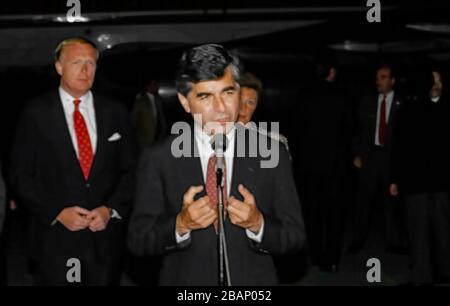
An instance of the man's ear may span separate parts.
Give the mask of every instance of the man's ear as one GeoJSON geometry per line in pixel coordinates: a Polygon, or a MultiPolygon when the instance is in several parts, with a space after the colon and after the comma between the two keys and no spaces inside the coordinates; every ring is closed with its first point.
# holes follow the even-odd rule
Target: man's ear
{"type": "Polygon", "coordinates": [[[394,78],[392,78],[392,84],[395,85],[396,79],[394,78]]]}
{"type": "Polygon", "coordinates": [[[60,61],[56,61],[55,64],[55,68],[57,72],[61,77],[62,75],[63,68],[62,65],[60,61]]]}
{"type": "Polygon", "coordinates": [[[191,112],[191,110],[190,108],[188,99],[183,95],[181,93],[177,93],[178,97],[180,103],[186,112],[189,113],[191,112]]]}

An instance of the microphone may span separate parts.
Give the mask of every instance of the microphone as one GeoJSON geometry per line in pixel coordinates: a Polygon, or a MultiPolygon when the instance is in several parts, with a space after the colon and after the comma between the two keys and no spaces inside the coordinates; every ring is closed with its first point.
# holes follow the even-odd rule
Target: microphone
{"type": "Polygon", "coordinates": [[[219,133],[220,134],[215,134],[210,141],[211,147],[214,151],[217,159],[216,166],[216,171],[218,171],[223,172],[224,168],[224,152],[226,151],[227,145],[227,139],[225,134],[219,133]]]}
{"type": "Polygon", "coordinates": [[[222,286],[226,285],[231,286],[231,281],[227,247],[224,225],[224,217],[223,174],[225,166],[224,161],[224,153],[227,147],[227,139],[225,135],[221,133],[214,135],[210,141],[211,146],[215,153],[216,158],[216,177],[218,201],[218,207],[217,205],[219,222],[217,237],[218,237],[218,260],[219,267],[218,271],[219,285],[222,286]]]}

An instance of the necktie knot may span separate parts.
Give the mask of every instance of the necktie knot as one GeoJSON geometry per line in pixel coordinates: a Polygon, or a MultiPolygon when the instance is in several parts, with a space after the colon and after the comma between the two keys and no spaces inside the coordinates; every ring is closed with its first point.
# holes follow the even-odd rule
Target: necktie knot
{"type": "Polygon", "coordinates": [[[75,106],[75,110],[79,110],[79,105],[81,102],[81,100],[79,99],[75,99],[73,102],[75,106]]]}

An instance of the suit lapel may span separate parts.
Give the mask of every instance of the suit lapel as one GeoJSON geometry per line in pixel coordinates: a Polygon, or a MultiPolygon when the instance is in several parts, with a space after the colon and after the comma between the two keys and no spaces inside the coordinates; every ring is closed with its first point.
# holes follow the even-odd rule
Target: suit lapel
{"type": "Polygon", "coordinates": [[[75,170],[82,179],[83,175],[76,152],[74,148],[73,144],[69,130],[61,100],[58,93],[57,93],[52,95],[51,108],[52,116],[50,122],[52,122],[53,127],[52,127],[54,135],[55,135],[58,148],[61,152],[61,156],[67,158],[67,162],[70,164],[71,168],[75,170]]]}
{"type": "Polygon", "coordinates": [[[93,93],[93,101],[94,105],[96,122],[97,138],[96,152],[95,153],[93,162],[89,176],[87,180],[91,180],[98,172],[101,168],[104,161],[103,154],[104,156],[104,147],[106,124],[106,113],[105,115],[106,110],[102,102],[104,102],[100,98],[96,98],[93,93]]]}
{"type": "MultiPolygon", "coordinates": [[[[255,178],[257,174],[258,166],[258,158],[252,157],[247,156],[249,151],[249,136],[251,133],[246,129],[238,124],[236,124],[236,129],[234,154],[233,165],[233,170],[231,178],[231,186],[230,195],[242,200],[242,197],[238,190],[238,185],[242,184],[246,187],[253,193],[255,192],[254,188],[255,184],[255,178]],[[237,153],[238,151],[238,144],[242,145],[244,143],[247,150],[246,151],[247,153],[245,157],[238,157],[237,153]],[[242,142],[242,139],[238,140],[239,135],[246,135],[245,142],[242,142]],[[238,129],[244,129],[245,133],[238,133],[238,129]]],[[[259,133],[255,133],[255,135],[259,135],[259,133]]]]}
{"type": "Polygon", "coordinates": [[[397,97],[394,92],[394,94],[389,114],[388,123],[388,125],[391,126],[392,119],[395,118],[395,114],[397,110],[398,107],[397,102],[397,97]]]}
{"type": "MultiPolygon", "coordinates": [[[[201,164],[200,157],[198,157],[198,151],[197,144],[195,140],[193,124],[190,129],[192,132],[191,136],[191,148],[190,157],[186,157],[176,158],[175,162],[178,166],[178,179],[180,183],[180,187],[191,186],[205,185],[201,164]]],[[[204,197],[206,194],[206,189],[199,195],[204,197]]],[[[187,189],[183,191],[183,193],[187,191],[187,189]]]]}
{"type": "Polygon", "coordinates": [[[374,103],[371,103],[372,111],[369,113],[374,114],[371,118],[372,122],[371,126],[373,130],[373,135],[372,139],[375,139],[376,131],[378,128],[377,123],[377,119],[379,107],[379,101],[378,103],[379,96],[377,93],[374,97],[374,103]]]}

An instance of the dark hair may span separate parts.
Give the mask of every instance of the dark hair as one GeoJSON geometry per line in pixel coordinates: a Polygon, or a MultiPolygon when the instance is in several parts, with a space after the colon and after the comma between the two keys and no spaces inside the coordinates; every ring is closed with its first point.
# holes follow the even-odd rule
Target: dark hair
{"type": "Polygon", "coordinates": [[[249,72],[243,73],[240,77],[239,83],[241,87],[245,87],[253,89],[260,95],[263,87],[262,84],[262,83],[259,78],[258,78],[253,74],[249,72]]]}
{"type": "Polygon", "coordinates": [[[381,69],[389,69],[390,73],[390,78],[392,79],[397,77],[396,73],[396,69],[394,68],[393,64],[389,63],[382,63],[377,67],[376,71],[378,72],[381,69]]]}
{"type": "Polygon", "coordinates": [[[97,59],[98,57],[98,50],[96,44],[91,41],[85,38],[81,37],[72,37],[74,38],[69,38],[64,40],[60,42],[56,48],[54,53],[55,55],[55,62],[59,60],[62,53],[65,47],[69,45],[76,44],[88,44],[92,46],[97,52],[97,59]]]}
{"type": "Polygon", "coordinates": [[[175,83],[177,91],[186,97],[191,89],[192,84],[202,81],[211,80],[215,80],[223,76],[225,73],[226,68],[230,67],[235,80],[239,82],[239,63],[237,58],[229,54],[223,46],[215,44],[205,44],[190,49],[184,52],[178,64],[175,79],[175,83]]]}

